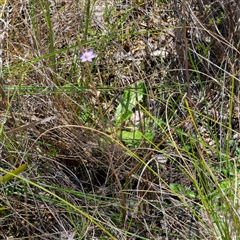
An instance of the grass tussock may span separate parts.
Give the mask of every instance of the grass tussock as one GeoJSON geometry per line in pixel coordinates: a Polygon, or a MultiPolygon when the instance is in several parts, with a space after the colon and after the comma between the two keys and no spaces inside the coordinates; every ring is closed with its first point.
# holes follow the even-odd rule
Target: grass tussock
{"type": "Polygon", "coordinates": [[[0,239],[203,239],[237,239],[240,235],[239,225],[240,215],[240,171],[239,68],[240,11],[238,1],[180,1],[175,0],[163,1],[73,0],[24,0],[20,1],[4,0],[0,2],[0,150],[0,239]]]}

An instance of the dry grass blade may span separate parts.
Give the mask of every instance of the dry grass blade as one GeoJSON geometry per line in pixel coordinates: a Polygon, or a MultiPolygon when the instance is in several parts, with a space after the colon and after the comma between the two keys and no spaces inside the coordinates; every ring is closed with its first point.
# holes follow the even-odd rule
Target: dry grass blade
{"type": "Polygon", "coordinates": [[[5,134],[8,134],[6,135],[14,133],[21,132],[24,130],[37,126],[39,124],[43,124],[52,120],[56,119],[58,117],[54,116],[52,117],[48,117],[44,119],[38,121],[32,122],[34,123],[27,124],[23,126],[21,126],[6,132],[5,134]]]}

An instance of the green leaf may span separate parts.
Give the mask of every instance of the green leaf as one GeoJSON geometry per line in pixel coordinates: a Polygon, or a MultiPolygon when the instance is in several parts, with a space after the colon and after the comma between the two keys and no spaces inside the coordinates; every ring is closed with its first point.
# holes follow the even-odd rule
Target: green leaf
{"type": "Polygon", "coordinates": [[[122,131],[121,134],[121,138],[123,142],[129,146],[138,146],[140,143],[142,139],[142,134],[141,132],[136,130],[137,131],[122,131]]]}
{"type": "Polygon", "coordinates": [[[124,143],[129,146],[136,147],[138,147],[143,139],[144,137],[147,140],[151,141],[153,139],[154,135],[155,134],[151,131],[147,131],[143,136],[142,132],[138,131],[139,130],[125,131],[126,130],[119,132],[119,136],[124,143]]]}
{"type": "Polygon", "coordinates": [[[127,120],[130,119],[131,116],[133,112],[133,108],[136,107],[137,101],[139,102],[142,101],[144,94],[145,90],[145,86],[143,82],[139,82],[136,88],[137,89],[126,89],[123,94],[119,104],[116,109],[115,116],[115,122],[116,126],[119,126],[127,120]]]}
{"type": "Polygon", "coordinates": [[[196,193],[192,191],[186,187],[180,184],[172,183],[170,185],[170,189],[179,194],[183,194],[185,196],[189,198],[194,198],[194,199],[198,198],[196,193]]]}

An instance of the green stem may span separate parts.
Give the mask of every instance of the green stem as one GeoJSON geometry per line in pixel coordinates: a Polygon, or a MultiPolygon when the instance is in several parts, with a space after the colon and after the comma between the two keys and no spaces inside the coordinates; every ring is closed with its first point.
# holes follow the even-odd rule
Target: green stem
{"type": "Polygon", "coordinates": [[[88,30],[89,26],[90,18],[90,4],[91,6],[90,0],[87,0],[86,9],[86,22],[85,27],[84,34],[83,38],[84,36],[84,41],[88,40],[87,39],[88,30]]]}
{"type": "Polygon", "coordinates": [[[53,31],[51,21],[50,7],[49,0],[44,0],[43,2],[41,1],[39,2],[41,7],[44,14],[45,19],[48,31],[49,43],[50,62],[50,66],[53,71],[53,75],[55,84],[58,86],[61,84],[58,81],[56,75],[55,77],[56,69],[56,61],[54,43],[53,31]]]}
{"type": "Polygon", "coordinates": [[[0,177],[0,181],[1,183],[9,181],[11,179],[22,172],[26,169],[27,169],[27,164],[24,164],[20,166],[19,167],[3,176],[0,177]]]}

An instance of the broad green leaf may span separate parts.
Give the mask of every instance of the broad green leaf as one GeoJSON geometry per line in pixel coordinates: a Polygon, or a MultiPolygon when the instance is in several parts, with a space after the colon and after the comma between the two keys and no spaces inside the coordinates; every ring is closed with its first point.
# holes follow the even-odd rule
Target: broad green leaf
{"type": "Polygon", "coordinates": [[[137,130],[127,131],[124,130],[119,133],[119,136],[124,143],[129,146],[138,147],[141,142],[143,139],[143,138],[147,140],[152,140],[154,136],[154,133],[150,131],[148,131],[144,134],[144,138],[143,135],[140,131],[137,130]]]}
{"type": "Polygon", "coordinates": [[[142,133],[139,131],[122,131],[120,136],[123,142],[125,142],[126,145],[131,146],[138,146],[140,143],[142,139],[142,133]]]}
{"type": "Polygon", "coordinates": [[[133,108],[136,107],[137,101],[139,102],[142,101],[144,95],[145,89],[144,83],[142,82],[138,83],[138,84],[136,89],[132,88],[133,89],[126,89],[123,94],[119,104],[116,109],[115,116],[115,122],[116,126],[120,126],[123,123],[130,118],[133,112],[133,108]]]}

